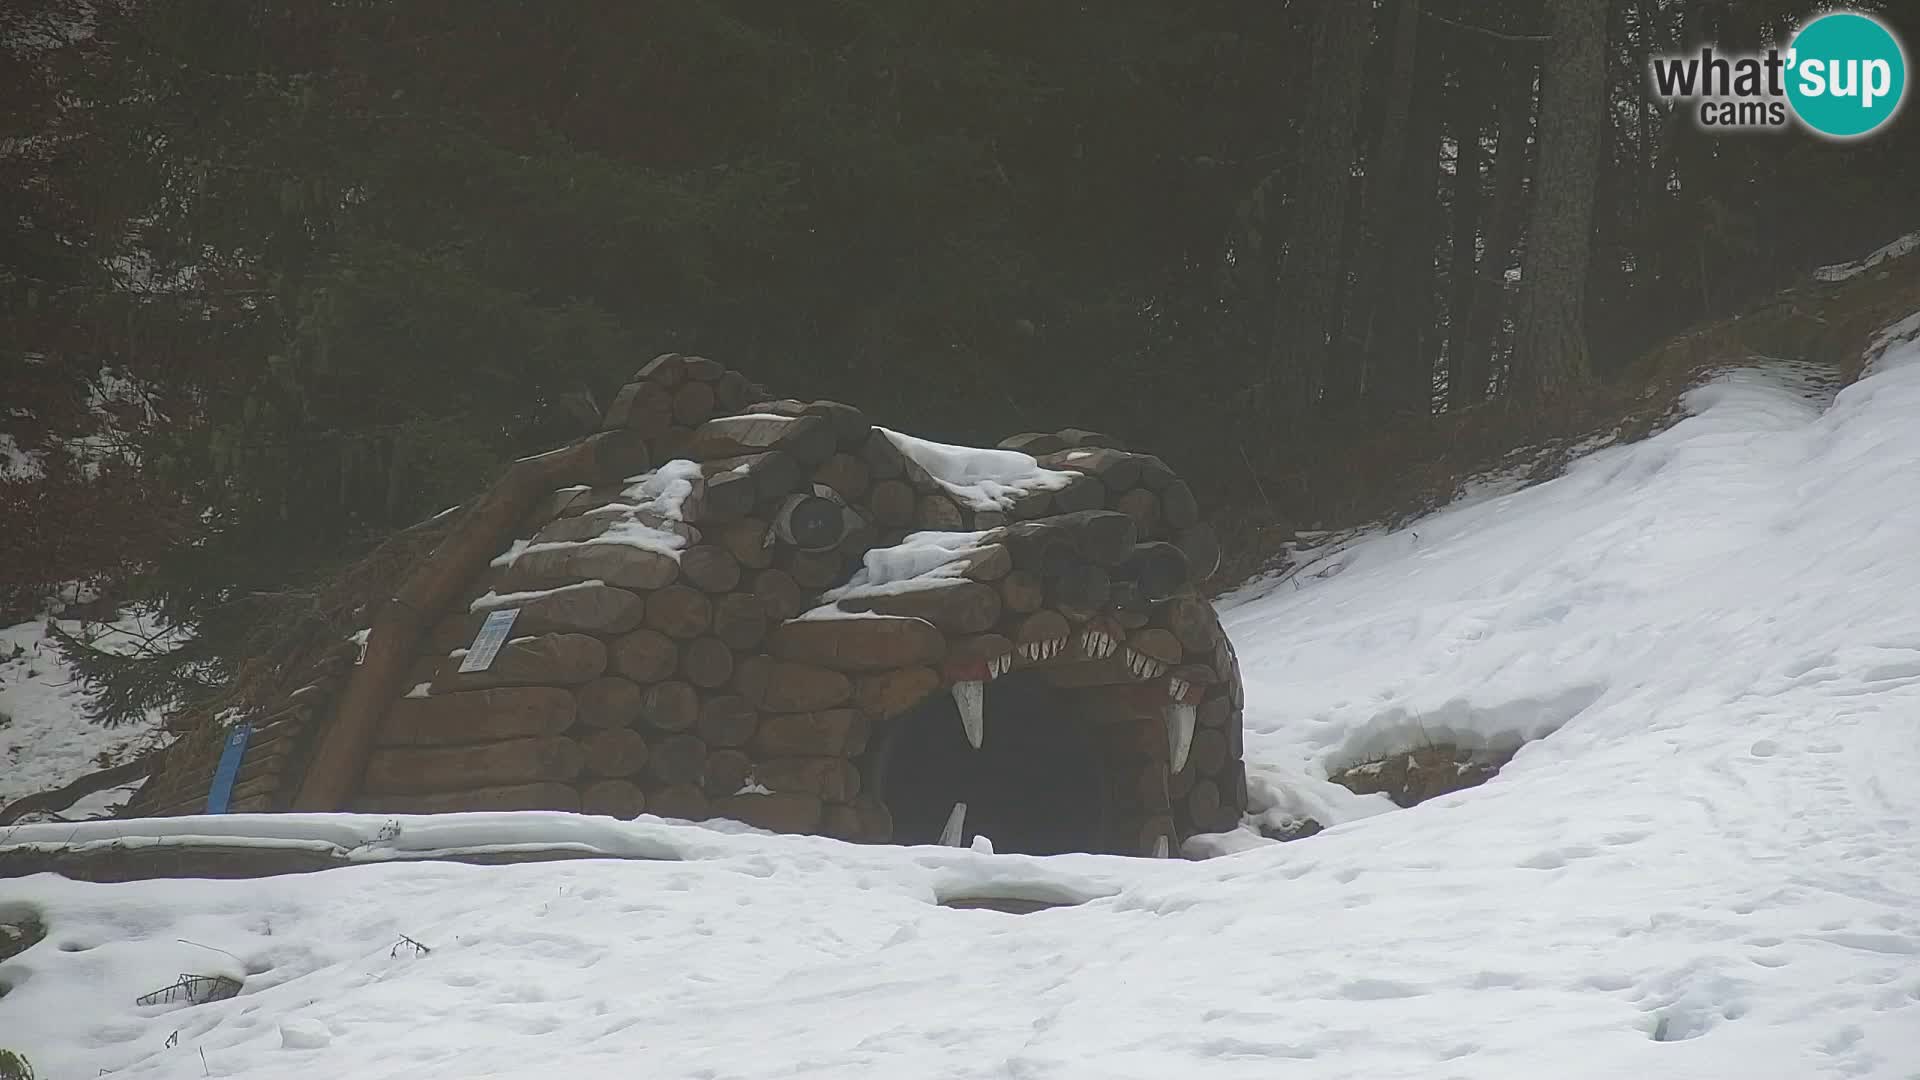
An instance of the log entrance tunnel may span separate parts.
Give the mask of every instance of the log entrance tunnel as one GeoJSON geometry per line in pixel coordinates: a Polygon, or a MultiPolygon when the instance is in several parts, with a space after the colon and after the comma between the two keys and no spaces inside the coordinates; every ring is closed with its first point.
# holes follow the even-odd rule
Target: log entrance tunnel
{"type": "Polygon", "coordinates": [[[890,812],[897,844],[940,844],[958,805],[965,805],[957,840],[964,845],[977,836],[987,836],[996,852],[1040,855],[1111,850],[1108,824],[1112,816],[1097,728],[1072,702],[1072,692],[1055,687],[1037,673],[1015,673],[987,684],[984,694],[985,731],[980,748],[971,746],[953,695],[944,689],[928,696],[895,723],[877,751],[878,796],[890,812]]]}

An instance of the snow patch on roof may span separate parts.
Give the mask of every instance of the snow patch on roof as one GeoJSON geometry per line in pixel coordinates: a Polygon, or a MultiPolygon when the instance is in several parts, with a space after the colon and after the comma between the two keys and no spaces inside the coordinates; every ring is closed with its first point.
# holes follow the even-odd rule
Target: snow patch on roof
{"type": "Polygon", "coordinates": [[[1031,492],[1057,490],[1070,482],[1076,473],[1042,468],[1032,456],[1016,451],[967,447],[934,442],[878,427],[901,452],[925,470],[958,501],[972,510],[1004,510],[1020,497],[1031,492]]]}

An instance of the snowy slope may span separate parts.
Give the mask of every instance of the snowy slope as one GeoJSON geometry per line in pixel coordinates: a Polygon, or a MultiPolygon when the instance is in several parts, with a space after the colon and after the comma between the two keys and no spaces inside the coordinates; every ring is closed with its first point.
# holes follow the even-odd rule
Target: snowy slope
{"type": "MultiPolygon", "coordinates": [[[[1264,805],[1340,824],[1289,845],[1219,839],[1242,852],[1197,863],[869,848],[673,825],[533,817],[402,820],[396,837],[375,818],[187,819],[168,829],[239,832],[389,855],[487,838],[564,840],[659,860],[488,867],[397,863],[261,881],[87,885],[46,877],[0,883],[0,916],[34,905],[52,926],[47,941],[0,966],[0,1043],[26,1051],[45,1076],[203,1077],[1203,1078],[1920,1078],[1920,345],[1906,342],[1830,403],[1763,369],[1734,374],[1693,394],[1696,415],[1648,441],[1592,454],[1556,481],[1442,514],[1343,551],[1342,571],[1238,605],[1226,613],[1249,685],[1249,757],[1264,805]],[[1368,753],[1441,735],[1466,742],[1534,739],[1493,782],[1401,812],[1329,788],[1324,770],[1368,753]],[[245,977],[239,998],[201,1006],[136,1007],[132,1000],[182,971],[245,977]],[[937,907],[937,898],[985,890],[1087,899],[1082,905],[1021,916],[937,907]]],[[[109,825],[22,828],[13,842],[88,839],[109,825]]]]}
{"type": "MultiPolygon", "coordinates": [[[[126,760],[160,737],[158,721],[107,728],[88,722],[85,713],[92,696],[63,661],[55,643],[48,636],[49,619],[43,618],[0,629],[0,807],[25,795],[56,788],[90,772],[126,760]]],[[[105,649],[130,649],[160,631],[153,621],[136,612],[126,612],[110,623],[85,623],[75,620],[56,620],[61,630],[76,636],[96,634],[95,644],[105,649]]],[[[104,813],[129,795],[131,789],[112,789],[84,799],[62,816],[81,818],[104,813]]]]}

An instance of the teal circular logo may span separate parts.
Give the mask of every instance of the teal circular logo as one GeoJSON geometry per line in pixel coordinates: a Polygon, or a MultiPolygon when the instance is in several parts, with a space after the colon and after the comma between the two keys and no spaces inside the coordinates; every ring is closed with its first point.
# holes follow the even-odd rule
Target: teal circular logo
{"type": "Polygon", "coordinates": [[[1800,120],[1817,133],[1837,139],[1851,139],[1871,133],[1887,123],[1899,109],[1906,87],[1906,60],[1901,44],[1891,31],[1871,17],[1855,13],[1835,13],[1813,20],[1799,32],[1790,46],[1787,97],[1800,120]]]}

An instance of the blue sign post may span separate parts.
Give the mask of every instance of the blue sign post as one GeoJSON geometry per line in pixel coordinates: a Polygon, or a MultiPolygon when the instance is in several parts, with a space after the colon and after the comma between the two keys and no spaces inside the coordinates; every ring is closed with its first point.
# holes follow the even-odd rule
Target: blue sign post
{"type": "Polygon", "coordinates": [[[207,814],[223,814],[227,811],[236,777],[251,733],[251,723],[241,723],[233,726],[228,735],[210,787],[206,810],[207,814]]]}

